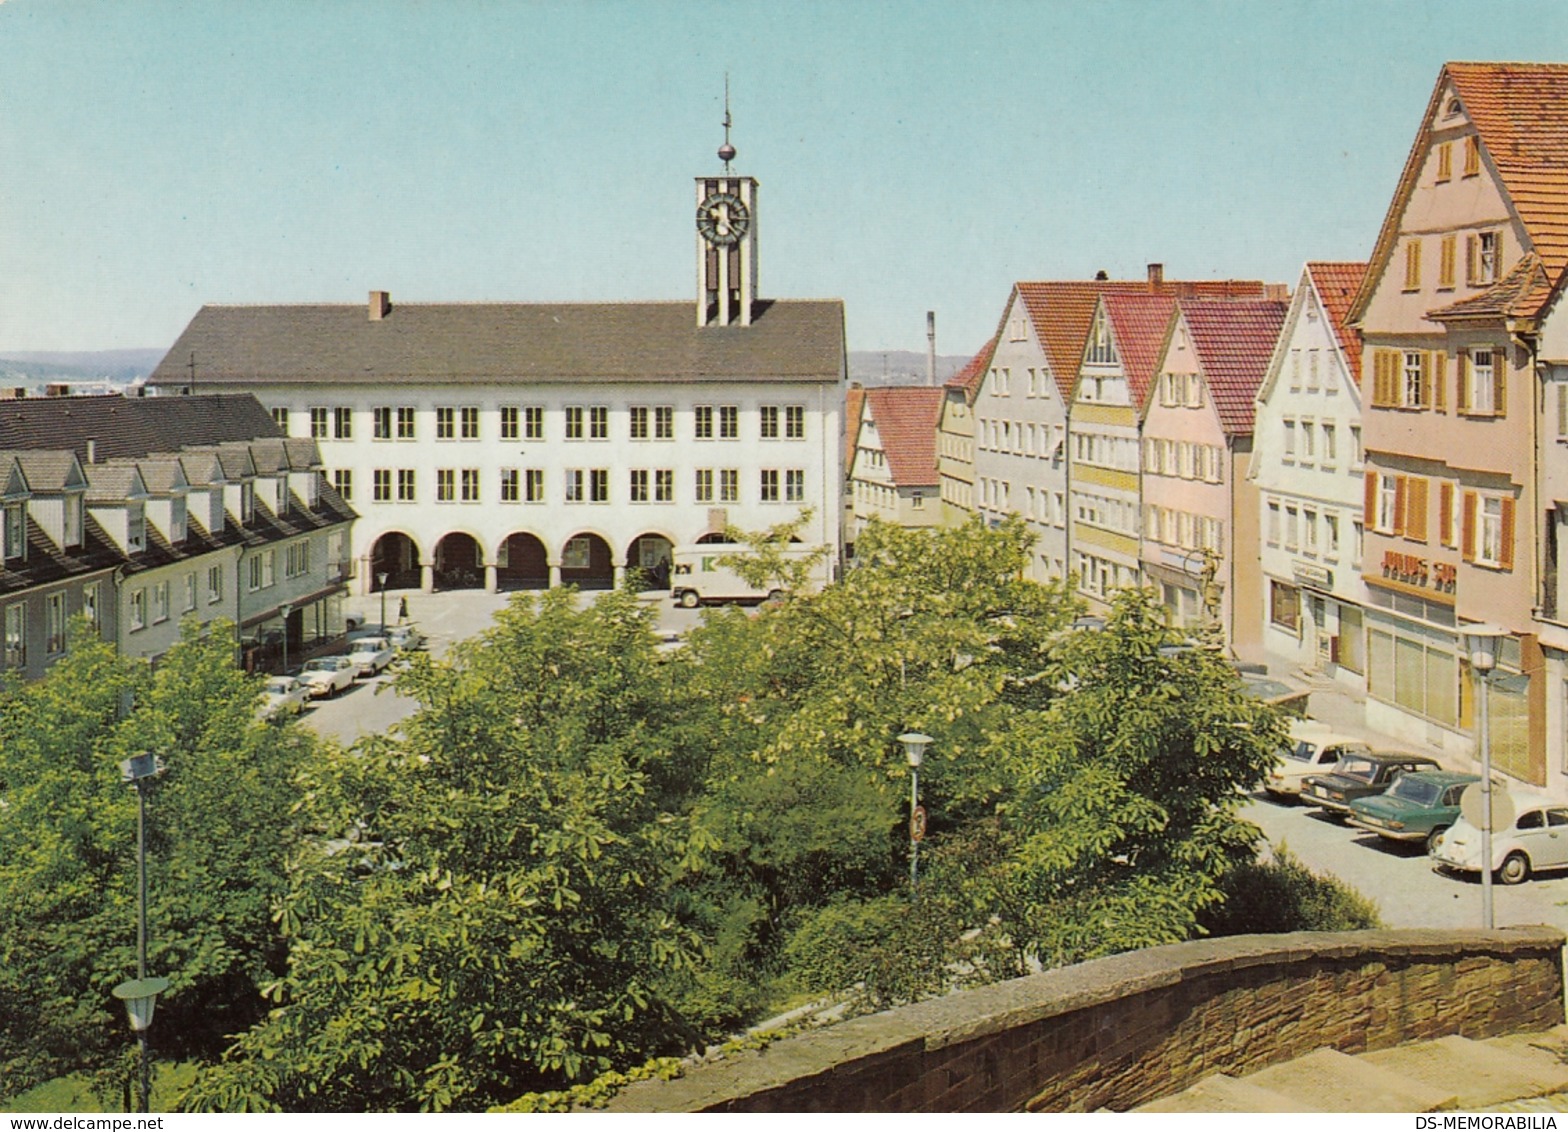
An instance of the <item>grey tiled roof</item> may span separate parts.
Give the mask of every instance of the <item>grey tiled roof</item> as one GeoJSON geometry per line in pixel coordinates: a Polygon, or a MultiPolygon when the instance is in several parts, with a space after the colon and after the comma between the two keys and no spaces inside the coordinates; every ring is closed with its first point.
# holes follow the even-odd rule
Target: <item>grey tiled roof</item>
{"type": "Polygon", "coordinates": [[[249,394],[133,398],[115,395],[11,400],[0,402],[0,449],[70,449],[86,465],[88,439],[94,439],[97,461],[179,451],[182,447],[279,436],[280,432],[267,411],[249,394]]]}
{"type": "Polygon", "coordinates": [[[838,381],[845,366],[843,305],[838,300],[761,302],[751,327],[697,327],[693,302],[397,304],[382,320],[371,320],[364,305],[205,306],[196,315],[148,381],[151,386],[182,389],[191,383],[190,360],[194,354],[196,389],[256,382],[343,383],[423,382],[758,381],[785,379],[838,381]]]}

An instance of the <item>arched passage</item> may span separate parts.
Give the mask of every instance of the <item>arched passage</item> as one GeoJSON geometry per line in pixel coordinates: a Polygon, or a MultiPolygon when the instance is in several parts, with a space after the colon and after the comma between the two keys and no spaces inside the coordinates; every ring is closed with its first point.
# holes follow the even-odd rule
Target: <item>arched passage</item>
{"type": "Polygon", "coordinates": [[[484,587],[483,561],[478,543],[472,536],[461,532],[452,532],[443,536],[436,546],[433,567],[433,581],[435,590],[471,589],[484,587]]]}
{"type": "Polygon", "coordinates": [[[633,540],[628,549],[626,563],[628,569],[642,571],[644,588],[652,590],[668,589],[673,552],[673,541],[666,536],[656,533],[646,533],[633,540]]]}
{"type": "Polygon", "coordinates": [[[393,531],[380,536],[371,547],[369,558],[369,592],[378,592],[383,588],[379,580],[382,573],[387,576],[385,589],[417,588],[421,585],[420,559],[417,544],[405,533],[393,531]]]}
{"type": "Polygon", "coordinates": [[[601,536],[590,533],[579,533],[566,541],[562,555],[561,580],[563,584],[575,585],[582,589],[608,589],[614,586],[614,569],[610,546],[601,536]]]}
{"type": "Polygon", "coordinates": [[[512,533],[499,546],[497,557],[497,589],[502,591],[544,589],[549,585],[548,554],[542,541],[534,535],[526,533],[512,533]]]}

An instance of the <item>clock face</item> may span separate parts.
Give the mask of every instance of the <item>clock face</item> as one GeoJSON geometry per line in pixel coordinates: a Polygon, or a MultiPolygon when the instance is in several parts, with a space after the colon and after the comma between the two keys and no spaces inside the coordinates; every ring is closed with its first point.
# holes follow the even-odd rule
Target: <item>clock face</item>
{"type": "Polygon", "coordinates": [[[698,208],[696,218],[697,229],[700,235],[710,243],[719,246],[730,246],[736,244],[748,232],[750,221],[749,211],[739,197],[729,192],[715,192],[704,199],[698,208]]]}

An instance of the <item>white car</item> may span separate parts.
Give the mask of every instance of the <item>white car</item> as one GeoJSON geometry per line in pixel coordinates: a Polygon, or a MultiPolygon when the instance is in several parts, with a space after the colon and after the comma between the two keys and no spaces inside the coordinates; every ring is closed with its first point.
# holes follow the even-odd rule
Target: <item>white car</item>
{"type": "Polygon", "coordinates": [[[262,701],[258,714],[264,719],[282,715],[296,714],[303,710],[307,699],[307,690],[298,680],[290,676],[280,675],[267,678],[262,701]]]}
{"type": "Polygon", "coordinates": [[[357,669],[348,656],[339,655],[312,659],[303,666],[298,680],[308,688],[308,694],[313,698],[330,698],[346,688],[352,687],[357,675],[357,669]]]}
{"type": "Polygon", "coordinates": [[[1308,775],[1330,772],[1344,754],[1369,753],[1370,747],[1364,740],[1334,731],[1315,721],[1301,720],[1292,723],[1290,729],[1290,746],[1281,750],[1278,762],[1268,773],[1263,782],[1264,790],[1278,797],[1299,798],[1302,792],[1303,781],[1308,775]]]}
{"type": "Polygon", "coordinates": [[[397,650],[412,650],[420,647],[425,643],[425,638],[416,625],[411,622],[386,628],[384,635],[391,646],[397,650]]]}
{"type": "Polygon", "coordinates": [[[374,676],[383,671],[394,659],[394,649],[385,636],[370,636],[356,639],[351,646],[347,657],[354,665],[358,676],[374,676]]]}
{"type": "MultiPolygon", "coordinates": [[[[1516,798],[1517,816],[1508,828],[1492,831],[1492,868],[1498,880],[1509,885],[1521,883],[1535,872],[1568,867],[1568,804],[1537,798],[1516,798]]],[[[1479,874],[1482,858],[1482,831],[1461,816],[1448,830],[1431,854],[1434,868],[1479,874]]]]}

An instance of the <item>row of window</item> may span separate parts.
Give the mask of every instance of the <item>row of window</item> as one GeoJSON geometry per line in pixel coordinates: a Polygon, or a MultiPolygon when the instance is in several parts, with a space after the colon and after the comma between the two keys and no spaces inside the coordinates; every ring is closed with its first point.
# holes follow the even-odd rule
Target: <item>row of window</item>
{"type": "Polygon", "coordinates": [[[1288,375],[1290,392],[1322,393],[1326,395],[1336,395],[1339,391],[1338,383],[1323,373],[1322,350],[1315,348],[1306,349],[1294,348],[1290,351],[1288,375]],[[1305,353],[1305,367],[1302,361],[1305,353]]]}
{"type": "MultiPolygon", "coordinates": [[[[1026,371],[1026,381],[1022,389],[1026,397],[1032,398],[1048,395],[1050,376],[1049,371],[1043,368],[1028,367],[1026,371]]],[[[1011,367],[993,367],[990,371],[990,386],[992,394],[999,397],[1010,397],[1013,391],[1012,372],[1011,367]]]]}
{"type": "Polygon", "coordinates": [[[1076,433],[1073,437],[1073,457],[1076,462],[1119,470],[1134,472],[1139,471],[1139,441],[1132,437],[1112,436],[1096,433],[1076,433]]]}
{"type": "MultiPolygon", "coordinates": [[[[1313,557],[1320,555],[1326,559],[1338,560],[1341,550],[1342,517],[1340,513],[1287,502],[1270,501],[1267,505],[1266,538],[1268,545],[1313,557]]],[[[1352,548],[1351,559],[1359,559],[1359,546],[1352,548]]]]}
{"type": "MultiPolygon", "coordinates": [[[[1339,430],[1337,422],[1285,418],[1281,423],[1282,437],[1281,451],[1283,462],[1307,465],[1316,464],[1327,470],[1334,470],[1339,458],[1339,430]]],[[[1359,468],[1364,458],[1360,448],[1360,428],[1352,425],[1350,431],[1352,446],[1350,467],[1359,468]]]]}
{"type": "MultiPolygon", "coordinates": [[[[25,559],[27,548],[27,505],[23,502],[5,503],[0,521],[0,563],[25,559]]],[[[84,543],[84,501],[81,494],[73,492],[64,496],[63,549],[75,549],[84,543]]],[[[184,517],[183,500],[179,500],[177,515],[183,527],[184,517]]],[[[183,528],[178,538],[172,539],[175,543],[184,540],[183,528]]],[[[143,546],[139,544],[132,549],[141,550],[143,546]]]]}
{"type": "Polygon", "coordinates": [[[1054,459],[1060,454],[1065,434],[1065,426],[1027,423],[987,418],[977,418],[978,444],[981,449],[1054,459]]]}
{"type": "MultiPolygon", "coordinates": [[[[505,503],[542,503],[547,502],[545,469],[533,468],[503,468],[499,470],[499,499],[505,503]]],[[[566,503],[610,503],[610,471],[606,469],[567,469],[562,472],[563,498],[566,503]]],[[[675,503],[675,471],[671,469],[631,469],[628,474],[627,501],[634,503],[675,503]]],[[[694,469],[692,494],[696,503],[738,503],[740,499],[740,469],[694,469]]],[[[481,503],[481,468],[447,468],[435,470],[436,502],[481,503]]],[[[805,497],[805,469],[764,469],[759,472],[758,489],[760,502],[803,502],[805,497]]],[[[373,469],[372,500],[377,503],[418,502],[416,469],[373,469]]],[[[353,469],[336,469],[331,473],[334,486],[347,501],[354,497],[353,469]]]]}
{"type": "Polygon", "coordinates": [[[1464,490],[1448,480],[1437,482],[1436,531],[1430,530],[1431,480],[1422,476],[1367,472],[1365,482],[1365,521],[1378,533],[1426,543],[1435,535],[1437,544],[1460,552],[1465,561],[1506,570],[1513,569],[1516,500],[1510,495],[1464,490]]]}
{"type": "MultiPolygon", "coordinates": [[[[26,666],[28,657],[27,606],[21,602],[6,606],[3,617],[3,635],[0,639],[0,668],[20,668],[26,666]]],[[[66,643],[67,617],[66,592],[62,590],[46,596],[44,601],[45,621],[44,651],[47,658],[64,654],[66,643]]],[[[81,613],[85,614],[95,627],[98,623],[98,602],[99,584],[93,583],[83,587],[81,613]]]]}
{"type": "MultiPolygon", "coordinates": [[[[568,405],[561,410],[562,436],[568,440],[610,440],[610,407],[603,405],[568,405]]],[[[538,405],[505,405],[496,412],[500,440],[545,440],[546,408],[538,405]]],[[[699,440],[732,440],[740,438],[740,409],[734,405],[702,405],[692,408],[692,437],[699,440]]],[[[626,411],[628,437],[632,440],[675,440],[675,407],[670,405],[632,406],[626,411]]],[[[481,410],[479,406],[437,406],[433,411],[436,440],[481,440],[481,410]]],[[[370,411],[372,440],[418,440],[417,414],[414,406],[375,406],[370,411]]],[[[805,439],[805,407],[801,405],[762,405],[758,413],[760,439],[805,439]]],[[[317,439],[354,440],[355,411],[349,407],[314,406],[308,409],[311,436],[317,439]]],[[[274,407],[271,416],[283,431],[288,431],[289,408],[274,407]]]]}
{"type": "Polygon", "coordinates": [[[1217,446],[1159,438],[1144,438],[1144,469],[1146,473],[1218,484],[1224,482],[1225,449],[1217,446]]]}
{"type": "MultiPolygon", "coordinates": [[[[1465,277],[1468,287],[1482,287],[1497,282],[1502,276],[1502,230],[1487,230],[1465,235],[1465,277]]],[[[1420,291],[1423,285],[1423,237],[1410,236],[1405,239],[1403,290],[1407,292],[1420,291]]],[[[1456,286],[1458,254],[1458,234],[1440,236],[1437,290],[1453,290],[1456,286]]]]}
{"type": "MultiPolygon", "coordinates": [[[[1447,353],[1443,351],[1407,350],[1377,347],[1373,352],[1373,372],[1372,403],[1374,407],[1447,411],[1450,380],[1447,353]]],[[[1454,410],[1465,415],[1502,417],[1506,416],[1506,360],[1501,351],[1482,347],[1456,352],[1452,382],[1454,410]]]]}
{"type": "Polygon", "coordinates": [[[1122,563],[1109,561],[1087,553],[1075,552],[1075,569],[1079,576],[1079,590],[1104,598],[1109,597],[1113,591],[1138,585],[1140,581],[1139,571],[1122,563]]]}
{"type": "MultiPolygon", "coordinates": [[[[855,485],[856,499],[860,504],[877,507],[887,510],[896,510],[898,503],[898,492],[894,488],[857,481],[855,485]]],[[[924,492],[914,490],[909,497],[910,508],[918,510],[924,509],[924,492]]]]}
{"type": "Polygon", "coordinates": [[[1136,537],[1138,533],[1138,504],[1134,501],[1119,497],[1099,495],[1095,493],[1075,491],[1072,496],[1075,519],[1079,522],[1136,537]]]}
{"type": "Polygon", "coordinates": [[[1144,507],[1144,536],[1150,541],[1185,550],[1208,550],[1223,554],[1224,522],[1212,517],[1152,504],[1144,507]]]}

